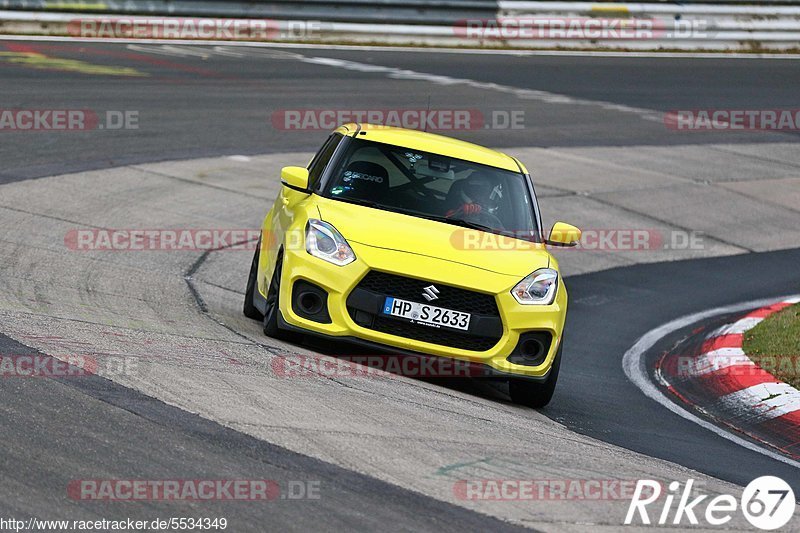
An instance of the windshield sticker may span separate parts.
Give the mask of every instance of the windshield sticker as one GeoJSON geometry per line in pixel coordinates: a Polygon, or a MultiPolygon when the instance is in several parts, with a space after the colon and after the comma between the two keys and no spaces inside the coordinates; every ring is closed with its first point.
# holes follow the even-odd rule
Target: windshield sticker
{"type": "Polygon", "coordinates": [[[422,155],[418,154],[414,154],[410,152],[408,152],[404,153],[404,155],[409,161],[412,165],[416,163],[417,161],[422,159],[422,155]]]}
{"type": "Polygon", "coordinates": [[[370,175],[353,171],[346,171],[343,177],[343,181],[347,183],[351,182],[353,180],[361,180],[378,183],[383,183],[384,179],[383,177],[370,175]]]}

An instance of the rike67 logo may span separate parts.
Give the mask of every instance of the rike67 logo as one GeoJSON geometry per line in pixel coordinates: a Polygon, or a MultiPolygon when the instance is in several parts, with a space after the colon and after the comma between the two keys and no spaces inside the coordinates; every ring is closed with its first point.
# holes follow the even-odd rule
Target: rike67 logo
{"type": "Polygon", "coordinates": [[[735,513],[739,510],[751,525],[762,530],[774,530],[785,526],[792,518],[796,505],[795,495],[790,485],[780,478],[772,476],[762,476],[750,482],[744,490],[739,501],[733,496],[726,494],[718,495],[710,499],[708,495],[702,494],[698,495],[692,494],[694,480],[689,479],[682,488],[678,481],[670,482],[666,495],[662,495],[662,484],[653,480],[638,480],[624,523],[628,525],[633,524],[637,515],[640,523],[647,525],[651,524],[694,525],[700,524],[698,517],[704,520],[706,525],[721,526],[731,521],[735,513]],[[650,511],[656,511],[651,520],[650,511]],[[659,501],[663,497],[663,503],[659,501]]]}

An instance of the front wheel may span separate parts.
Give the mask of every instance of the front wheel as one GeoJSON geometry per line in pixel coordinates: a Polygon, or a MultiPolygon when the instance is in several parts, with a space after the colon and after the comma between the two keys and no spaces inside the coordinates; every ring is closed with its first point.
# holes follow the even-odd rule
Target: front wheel
{"type": "Polygon", "coordinates": [[[299,336],[291,332],[280,328],[278,319],[279,315],[280,288],[282,269],[282,253],[279,252],[268,289],[266,298],[265,311],[263,318],[263,328],[264,334],[270,337],[286,341],[297,341],[299,336]]]}
{"type": "Polygon", "coordinates": [[[254,304],[257,288],[257,276],[261,244],[261,240],[259,239],[252,262],[246,288],[243,309],[243,313],[246,317],[257,320],[263,320],[263,315],[254,304]]]}
{"type": "Polygon", "coordinates": [[[512,402],[534,408],[540,408],[546,406],[551,400],[554,393],[558,377],[560,367],[563,343],[563,338],[556,354],[553,364],[545,381],[540,383],[519,379],[513,379],[509,381],[509,391],[512,402]]]}

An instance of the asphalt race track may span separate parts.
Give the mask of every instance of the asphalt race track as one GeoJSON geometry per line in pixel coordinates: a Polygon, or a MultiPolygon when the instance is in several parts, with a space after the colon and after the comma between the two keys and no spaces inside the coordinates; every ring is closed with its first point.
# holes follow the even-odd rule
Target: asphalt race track
{"type": "MultiPolygon", "coordinates": [[[[226,516],[235,531],[333,529],[409,531],[513,530],[524,526],[546,530],[580,530],[588,523],[614,531],[620,526],[627,502],[472,502],[454,497],[453,483],[470,478],[700,478],[710,492],[720,492],[763,475],[779,475],[800,492],[799,466],[747,449],[677,415],[645,396],[624,374],[621,357],[643,334],[677,318],[721,306],[800,293],[800,146],[797,132],[731,131],[680,133],[665,126],[663,113],[678,109],[798,109],[800,61],[784,59],[602,57],[286,48],[14,41],[0,41],[0,109],[88,109],[98,113],[135,111],[139,128],[72,132],[0,131],[0,354],[104,354],[137,360],[137,372],[79,378],[0,380],[0,413],[4,450],[0,463],[0,510],[6,515],[44,518],[226,516]],[[277,191],[277,169],[284,164],[304,164],[326,136],[326,131],[285,131],[274,119],[288,109],[384,109],[389,108],[524,111],[525,126],[519,129],[478,128],[453,135],[520,155],[535,175],[546,223],[560,218],[588,228],[656,228],[703,231],[705,246],[700,250],[559,254],[570,296],[564,363],[554,402],[539,413],[509,404],[503,387],[465,380],[279,380],[269,373],[284,354],[338,353],[348,348],[313,345],[290,346],[263,337],[258,325],[239,315],[250,252],[91,254],[65,247],[64,232],[81,227],[257,227],[277,191]],[[272,501],[267,510],[251,502],[94,502],[68,497],[66,486],[75,479],[216,479],[222,478],[320,481],[321,499],[272,501]]],[[[659,341],[647,355],[648,362],[688,333],[681,329],[659,341]]]]}
{"type": "Polygon", "coordinates": [[[138,110],[147,127],[110,136],[100,131],[47,143],[48,148],[30,146],[30,135],[11,135],[3,144],[4,163],[0,179],[10,180],[127,163],[219,155],[317,150],[321,132],[283,132],[268,126],[272,112],[297,107],[319,109],[334,104],[345,109],[387,105],[387,101],[398,108],[435,109],[524,110],[536,126],[518,130],[466,131],[462,138],[499,147],[536,146],[624,146],[631,143],[657,145],[723,142],[773,142],[795,140],[798,133],[730,132],[678,137],[664,126],[659,111],[702,108],[742,109],[789,108],[796,104],[795,84],[800,69],[794,60],[663,59],[656,62],[646,58],[517,56],[434,54],[419,52],[348,52],[324,49],[231,49],[221,54],[209,46],[199,53],[190,46],[33,43],[6,41],[4,54],[30,54],[81,61],[70,74],[43,60],[26,63],[7,55],[0,60],[2,94],[22,108],[46,107],[54,102],[101,111],[123,109],[138,110]],[[445,85],[416,81],[387,84],[385,73],[335,69],[297,60],[301,55],[305,58],[328,58],[464,79],[618,105],[654,112],[655,119],[643,121],[634,113],[595,106],[552,106],[544,94],[512,99],[508,93],[475,89],[459,84],[445,85]],[[92,65],[119,66],[132,70],[102,77],[86,77],[92,65]]]}

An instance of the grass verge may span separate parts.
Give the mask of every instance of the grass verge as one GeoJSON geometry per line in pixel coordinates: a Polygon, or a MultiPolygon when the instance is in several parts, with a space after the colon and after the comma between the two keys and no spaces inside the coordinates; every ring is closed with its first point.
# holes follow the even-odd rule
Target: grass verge
{"type": "Polygon", "coordinates": [[[769,316],[755,327],[744,333],[743,351],[757,364],[783,381],[790,384],[796,388],[800,388],[800,304],[795,304],[769,316]]]}

